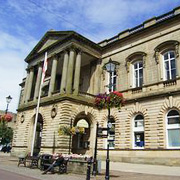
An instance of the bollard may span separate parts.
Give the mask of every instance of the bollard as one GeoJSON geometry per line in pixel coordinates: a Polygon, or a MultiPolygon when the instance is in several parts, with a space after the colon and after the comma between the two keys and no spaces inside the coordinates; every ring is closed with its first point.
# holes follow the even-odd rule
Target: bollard
{"type": "Polygon", "coordinates": [[[91,159],[89,159],[87,165],[87,169],[86,180],[90,180],[91,170],[91,159]]]}

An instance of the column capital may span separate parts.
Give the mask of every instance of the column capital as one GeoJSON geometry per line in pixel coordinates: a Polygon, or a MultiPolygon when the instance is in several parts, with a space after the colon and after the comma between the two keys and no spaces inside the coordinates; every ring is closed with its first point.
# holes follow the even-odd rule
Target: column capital
{"type": "Polygon", "coordinates": [[[71,45],[70,47],[69,45],[69,51],[73,51],[76,52],[77,48],[75,45],[71,45]]]}
{"type": "Polygon", "coordinates": [[[29,66],[27,69],[27,71],[33,71],[34,70],[34,66],[29,66]]]}
{"type": "Polygon", "coordinates": [[[43,63],[43,61],[40,61],[37,63],[38,67],[42,67],[43,63]]]}
{"type": "Polygon", "coordinates": [[[77,48],[76,49],[77,54],[82,55],[83,51],[81,50],[83,49],[77,48]]]}
{"type": "Polygon", "coordinates": [[[30,71],[30,68],[28,66],[26,69],[27,73],[31,72],[30,71]]]}
{"type": "Polygon", "coordinates": [[[69,54],[69,48],[67,48],[63,50],[64,55],[65,54],[69,54]]]}
{"type": "Polygon", "coordinates": [[[51,57],[54,59],[58,60],[58,59],[60,55],[56,53],[54,53],[54,55],[53,53],[51,57]]]}

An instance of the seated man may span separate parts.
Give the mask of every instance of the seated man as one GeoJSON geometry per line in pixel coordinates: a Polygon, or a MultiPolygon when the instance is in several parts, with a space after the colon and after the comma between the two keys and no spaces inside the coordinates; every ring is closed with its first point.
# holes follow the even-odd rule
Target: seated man
{"type": "Polygon", "coordinates": [[[54,167],[58,166],[62,164],[64,160],[64,156],[63,158],[62,153],[58,153],[55,157],[55,161],[41,174],[45,174],[49,171],[53,172],[54,171],[54,167]]]}

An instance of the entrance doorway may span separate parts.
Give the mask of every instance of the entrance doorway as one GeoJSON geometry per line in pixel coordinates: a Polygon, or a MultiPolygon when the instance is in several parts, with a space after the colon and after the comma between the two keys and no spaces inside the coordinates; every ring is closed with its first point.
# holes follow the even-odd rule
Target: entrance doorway
{"type": "Polygon", "coordinates": [[[78,129],[80,130],[81,128],[81,132],[79,131],[78,133],[78,130],[74,136],[73,134],[72,143],[72,153],[77,154],[86,154],[86,153],[89,149],[90,142],[89,138],[90,140],[90,123],[85,119],[80,119],[78,120],[77,120],[74,127],[76,127],[77,131],[78,129]],[[83,132],[82,130],[83,128],[83,132]]]}

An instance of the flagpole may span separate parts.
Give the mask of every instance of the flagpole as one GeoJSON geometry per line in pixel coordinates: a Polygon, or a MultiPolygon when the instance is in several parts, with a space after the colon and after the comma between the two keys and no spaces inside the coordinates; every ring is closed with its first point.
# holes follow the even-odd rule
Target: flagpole
{"type": "Polygon", "coordinates": [[[40,87],[39,92],[37,105],[36,110],[35,120],[34,127],[33,136],[31,148],[31,156],[33,156],[34,147],[35,141],[36,130],[38,118],[39,110],[40,100],[42,88],[43,83],[45,76],[45,72],[47,68],[47,53],[46,51],[45,56],[43,68],[43,70],[42,74],[40,87]]]}

